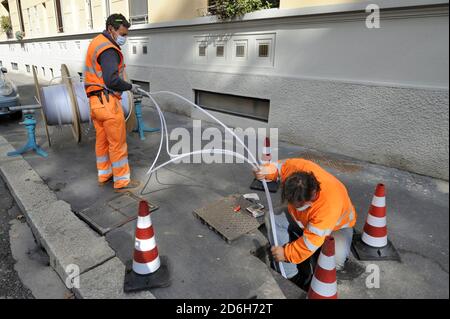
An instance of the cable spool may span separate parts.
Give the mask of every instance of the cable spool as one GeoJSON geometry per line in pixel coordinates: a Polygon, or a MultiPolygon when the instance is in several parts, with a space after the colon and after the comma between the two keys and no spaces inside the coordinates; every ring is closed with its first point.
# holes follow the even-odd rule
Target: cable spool
{"type": "MultiPolygon", "coordinates": [[[[51,146],[51,140],[48,127],[55,126],[70,125],[76,143],[80,143],[82,139],[81,124],[91,122],[89,100],[85,92],[84,82],[73,81],[67,66],[63,63],[61,70],[62,83],[46,87],[42,87],[39,82],[35,65],[33,68],[33,74],[35,83],[36,95],[41,108],[42,117],[45,125],[45,129],[49,146],[51,146]]],[[[127,131],[131,131],[134,127],[135,123],[134,106],[134,99],[131,92],[123,92],[121,102],[127,124],[127,131]]]]}

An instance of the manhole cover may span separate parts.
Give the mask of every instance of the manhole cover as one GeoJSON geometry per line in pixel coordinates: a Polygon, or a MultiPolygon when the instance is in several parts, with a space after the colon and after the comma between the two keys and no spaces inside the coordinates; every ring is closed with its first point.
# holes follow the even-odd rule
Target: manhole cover
{"type": "Polygon", "coordinates": [[[257,219],[250,215],[250,214],[246,209],[253,204],[240,195],[232,195],[205,207],[194,211],[194,215],[212,230],[219,234],[224,240],[230,243],[242,236],[257,229],[262,225],[264,218],[257,219]],[[235,212],[235,210],[238,205],[242,208],[239,212],[235,212]]]}
{"type": "MultiPolygon", "coordinates": [[[[87,223],[102,236],[111,231],[126,224],[131,221],[137,219],[138,213],[139,201],[145,200],[130,193],[126,193],[114,197],[105,203],[98,204],[90,207],[82,212],[78,213],[78,216],[87,223]]],[[[159,208],[155,205],[149,202],[150,210],[154,211],[159,208]]]]}

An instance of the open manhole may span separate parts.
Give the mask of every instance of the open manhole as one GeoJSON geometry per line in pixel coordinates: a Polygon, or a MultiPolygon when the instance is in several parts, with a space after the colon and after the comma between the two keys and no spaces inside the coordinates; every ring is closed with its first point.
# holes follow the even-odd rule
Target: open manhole
{"type": "MultiPolygon", "coordinates": [[[[109,232],[128,223],[129,222],[136,219],[138,216],[139,201],[145,200],[131,193],[125,193],[114,197],[106,202],[96,204],[77,214],[80,218],[92,227],[96,231],[103,236],[109,232]]],[[[156,211],[159,207],[149,202],[150,211],[156,211]]]]}

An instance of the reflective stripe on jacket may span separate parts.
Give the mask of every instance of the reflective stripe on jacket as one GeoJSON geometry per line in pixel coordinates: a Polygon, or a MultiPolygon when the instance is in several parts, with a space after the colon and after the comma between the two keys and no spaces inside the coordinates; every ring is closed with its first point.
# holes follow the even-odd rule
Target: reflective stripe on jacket
{"type": "Polygon", "coordinates": [[[89,93],[102,90],[105,86],[102,70],[101,66],[98,60],[101,54],[105,51],[109,49],[115,49],[118,53],[120,58],[119,69],[119,76],[123,78],[125,68],[124,59],[123,55],[120,49],[115,45],[106,37],[102,34],[101,34],[94,38],[89,46],[87,53],[85,64],[85,73],[86,93],[89,94],[89,93]],[[94,84],[99,84],[99,86],[93,85],[94,84]]]}
{"type": "Polygon", "coordinates": [[[280,172],[281,182],[284,183],[288,177],[297,172],[310,172],[314,174],[321,186],[321,190],[317,199],[307,211],[300,212],[291,204],[288,205],[289,212],[304,231],[303,236],[296,241],[290,243],[285,246],[285,255],[288,261],[295,264],[300,264],[314,254],[323,244],[327,236],[336,231],[346,228],[353,228],[356,223],[357,215],[346,188],[338,179],[313,162],[302,159],[289,159],[281,167],[280,172]]]}

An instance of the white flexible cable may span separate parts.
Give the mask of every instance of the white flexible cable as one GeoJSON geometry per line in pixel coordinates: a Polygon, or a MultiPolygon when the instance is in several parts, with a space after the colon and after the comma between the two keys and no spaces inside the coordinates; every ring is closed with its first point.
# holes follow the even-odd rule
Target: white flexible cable
{"type": "MultiPolygon", "coordinates": [[[[160,146],[157,155],[148,172],[149,175],[172,163],[192,155],[209,153],[208,154],[214,153],[217,154],[231,155],[241,159],[250,164],[254,169],[258,169],[261,167],[255,157],[240,138],[227,126],[211,114],[199,106],[183,97],[182,96],[172,92],[165,91],[150,93],[140,89],[140,92],[151,99],[157,110],[160,118],[161,128],[161,137],[160,146]],[[164,114],[156,101],[151,95],[168,94],[180,98],[196,108],[218,123],[234,136],[237,140],[247,151],[252,158],[253,162],[244,156],[232,151],[221,149],[215,149],[196,151],[184,154],[175,155],[170,153],[169,147],[167,125],[164,114]],[[164,141],[164,133],[166,136],[166,143],[167,153],[173,158],[165,163],[155,168],[156,163],[160,155],[164,141]]],[[[272,201],[269,189],[268,188],[266,180],[262,181],[266,195],[269,211],[269,223],[270,229],[268,229],[269,241],[272,240],[274,246],[279,246],[278,239],[276,232],[275,220],[272,201]],[[271,233],[272,238],[269,237],[271,233]]],[[[287,278],[283,263],[279,262],[279,267],[281,275],[285,278],[287,278]]]]}

